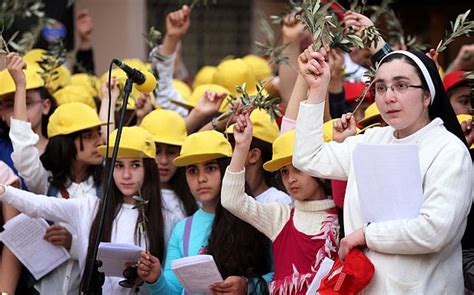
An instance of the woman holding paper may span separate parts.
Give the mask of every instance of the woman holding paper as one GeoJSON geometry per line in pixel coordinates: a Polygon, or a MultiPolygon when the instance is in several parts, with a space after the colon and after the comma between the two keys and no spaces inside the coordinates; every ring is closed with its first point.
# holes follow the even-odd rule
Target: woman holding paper
{"type": "MultiPolygon", "coordinates": [[[[154,159],[156,152],[155,146],[152,136],[145,130],[139,127],[124,127],[113,174],[113,182],[106,212],[105,225],[101,241],[141,246],[162,260],[165,252],[165,241],[176,221],[162,209],[162,205],[159,185],[159,172],[154,159]],[[134,209],[140,198],[146,202],[143,215],[140,208],[134,209]],[[146,219],[145,232],[138,230],[146,219]]],[[[86,195],[82,197],[68,200],[37,195],[0,184],[0,201],[11,205],[20,211],[32,217],[41,217],[49,220],[69,223],[77,231],[79,246],[79,264],[82,275],[88,253],[96,233],[100,215],[96,213],[101,200],[94,195],[86,195]]],[[[131,289],[122,287],[119,282],[124,279],[116,277],[106,277],[103,289],[103,294],[136,294],[138,281],[131,281],[131,289]]],[[[112,155],[113,144],[117,133],[115,131],[111,134],[109,155],[112,155]]],[[[106,156],[106,146],[99,146],[98,151],[101,155],[106,156]]],[[[147,294],[145,288],[141,288],[138,294],[147,294]]],[[[131,261],[132,265],[137,262],[131,261]]]]}
{"type": "Polygon", "coordinates": [[[253,227],[237,218],[220,205],[222,179],[224,174],[225,168],[229,163],[233,148],[221,133],[214,131],[203,131],[188,136],[185,140],[181,149],[180,156],[174,160],[175,166],[186,166],[186,174],[187,186],[195,198],[202,204],[202,208],[190,217],[178,223],[173,230],[168,246],[164,269],[160,269],[163,261],[144,251],[138,267],[140,277],[146,281],[151,294],[184,294],[185,290],[172,269],[172,261],[180,258],[203,254],[212,255],[225,282],[217,282],[209,287],[211,292],[235,292],[239,294],[250,292],[260,293],[265,290],[266,284],[262,277],[270,271],[270,259],[267,239],[253,227]]]}
{"type": "MultiPolygon", "coordinates": [[[[375,276],[364,291],[369,294],[463,294],[463,280],[460,243],[466,224],[466,218],[472,203],[471,194],[471,160],[464,137],[448,99],[434,62],[420,52],[397,51],[389,53],[382,58],[373,81],[373,93],[382,117],[389,126],[367,130],[363,135],[348,137],[343,143],[323,142],[322,130],[324,103],[330,77],[330,71],[324,48],[315,53],[310,46],[299,58],[299,66],[309,86],[308,100],[301,103],[297,119],[295,151],[293,161],[295,166],[306,173],[318,177],[348,180],[344,206],[344,225],[347,236],[340,243],[339,256],[342,260],[353,247],[367,247],[366,254],[375,267],[375,276]],[[412,144],[418,147],[423,193],[423,198],[419,215],[412,218],[380,222],[363,219],[359,199],[365,196],[359,196],[353,166],[352,152],[358,143],[387,144],[412,144]]],[[[349,114],[342,117],[340,127],[334,132],[355,135],[355,119],[349,114]]]]}

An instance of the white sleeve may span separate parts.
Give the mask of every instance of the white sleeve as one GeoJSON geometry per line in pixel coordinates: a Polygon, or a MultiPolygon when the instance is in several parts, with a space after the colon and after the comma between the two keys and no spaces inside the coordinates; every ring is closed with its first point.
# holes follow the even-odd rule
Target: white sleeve
{"type": "Polygon", "coordinates": [[[235,173],[228,170],[227,168],[222,182],[221,199],[222,206],[228,210],[237,217],[253,226],[273,241],[282,229],[290,217],[290,206],[278,203],[261,203],[245,193],[245,171],[235,173]]]}
{"type": "Polygon", "coordinates": [[[293,165],[300,170],[312,176],[316,177],[333,179],[346,180],[350,170],[351,157],[352,151],[356,144],[363,140],[364,135],[352,136],[348,137],[344,142],[338,143],[333,141],[325,143],[323,141],[323,130],[324,102],[317,104],[311,104],[304,101],[300,104],[296,125],[295,144],[293,158],[293,165]]]}
{"type": "Polygon", "coordinates": [[[40,194],[46,194],[48,187],[48,173],[41,163],[38,149],[35,146],[39,140],[38,135],[34,133],[29,122],[24,121],[11,118],[11,123],[9,135],[13,146],[13,152],[11,157],[16,168],[19,174],[23,179],[29,191],[40,194]]]}
{"type": "Polygon", "coordinates": [[[457,148],[449,150],[444,149],[439,152],[425,175],[424,194],[424,200],[421,207],[420,214],[417,218],[373,223],[368,226],[365,234],[368,247],[379,252],[391,254],[422,254],[438,252],[449,243],[460,240],[464,231],[468,214],[472,203],[471,186],[471,174],[472,164],[471,159],[467,151],[457,148]]]}
{"type": "Polygon", "coordinates": [[[154,91],[156,103],[160,105],[162,108],[171,110],[175,111],[181,115],[182,117],[186,117],[188,114],[188,110],[170,101],[172,99],[179,101],[185,101],[182,97],[176,90],[172,85],[173,79],[173,75],[174,65],[176,57],[176,53],[169,56],[164,56],[159,53],[159,47],[155,47],[150,53],[150,57],[153,71],[158,73],[158,84],[154,91]]]}

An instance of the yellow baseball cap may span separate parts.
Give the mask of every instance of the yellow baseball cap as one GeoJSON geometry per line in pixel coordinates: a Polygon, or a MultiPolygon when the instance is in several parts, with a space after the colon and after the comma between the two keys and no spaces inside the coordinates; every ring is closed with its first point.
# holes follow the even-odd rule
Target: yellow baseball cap
{"type": "Polygon", "coordinates": [[[249,95],[254,95],[258,92],[256,88],[257,80],[251,68],[241,59],[234,59],[228,60],[222,62],[218,65],[213,77],[214,83],[222,86],[228,89],[232,95],[237,96],[239,95],[236,90],[236,86],[242,86],[243,83],[246,83],[246,90],[249,95]]]}
{"type": "MultiPolygon", "coordinates": [[[[71,73],[67,67],[63,64],[53,69],[45,69],[49,72],[48,77],[44,83],[48,83],[46,85],[51,92],[54,92],[63,87],[70,84],[71,73]]],[[[27,63],[35,66],[38,73],[42,74],[45,70],[40,67],[39,63],[46,58],[51,59],[50,62],[56,62],[52,57],[47,55],[47,51],[43,49],[32,49],[23,56],[23,60],[27,63]]]]}
{"type": "MultiPolygon", "coordinates": [[[[263,110],[256,109],[250,114],[250,119],[253,125],[253,132],[252,136],[257,138],[268,143],[272,144],[279,134],[279,128],[276,122],[272,122],[270,116],[267,112],[263,110]]],[[[227,128],[227,133],[233,133],[235,123],[227,128]]]]}
{"type": "Polygon", "coordinates": [[[174,111],[162,109],[158,109],[151,112],[143,118],[142,122],[140,126],[145,129],[152,134],[153,138],[155,142],[173,145],[181,146],[186,138],[187,136],[187,132],[184,118],[174,111]]]}
{"type": "Polygon", "coordinates": [[[50,116],[47,128],[48,137],[50,138],[59,135],[64,135],[73,133],[78,131],[85,130],[107,124],[101,121],[100,120],[96,111],[88,105],[78,102],[71,102],[58,106],[51,116],[50,116]]]}
{"type": "Polygon", "coordinates": [[[268,62],[268,61],[261,57],[256,55],[248,55],[244,57],[243,56],[243,61],[251,68],[255,76],[258,81],[264,81],[268,79],[272,74],[272,70],[268,62]]]}
{"type": "Polygon", "coordinates": [[[72,74],[70,84],[72,85],[76,85],[81,86],[93,97],[100,97],[99,93],[101,85],[100,79],[96,76],[85,73],[72,74]]]}
{"type": "MultiPolygon", "coordinates": [[[[458,117],[457,118],[459,123],[460,124],[465,121],[470,120],[472,120],[472,115],[464,114],[460,114],[456,116],[458,117]]],[[[474,149],[474,142],[470,147],[470,149],[474,149]]]]}
{"type": "Polygon", "coordinates": [[[213,130],[209,131],[204,131],[191,134],[185,140],[181,148],[180,155],[174,159],[173,163],[178,167],[185,166],[215,159],[232,156],[232,146],[223,135],[223,134],[213,130]]]}
{"type": "MultiPolygon", "coordinates": [[[[41,87],[45,85],[43,80],[37,72],[35,67],[28,64],[27,63],[27,67],[24,71],[26,80],[26,89],[28,90],[35,89],[41,87]]],[[[5,70],[0,71],[0,98],[6,95],[14,93],[16,90],[16,86],[14,81],[7,69],[3,69],[5,70]]]]}
{"type": "MultiPolygon", "coordinates": [[[[155,158],[156,152],[156,148],[153,139],[152,135],[146,130],[142,128],[137,126],[131,127],[123,127],[118,150],[117,158],[155,158]]],[[[112,157],[113,150],[115,143],[117,135],[117,128],[109,135],[109,157],[112,157]]],[[[106,145],[102,145],[97,148],[97,150],[100,154],[105,157],[106,153],[106,145]]]]}
{"type": "Polygon", "coordinates": [[[217,68],[213,66],[203,66],[197,73],[194,78],[193,85],[193,89],[194,89],[199,86],[205,84],[212,84],[214,81],[213,82],[214,76],[215,71],[216,73],[217,68]]]}
{"type": "MultiPolygon", "coordinates": [[[[263,168],[267,171],[273,172],[278,170],[292,163],[292,158],[294,149],[295,139],[295,129],[293,129],[277,137],[274,141],[272,147],[272,160],[268,161],[263,164],[263,168]]],[[[324,142],[328,142],[333,140],[333,123],[334,119],[323,123],[323,136],[324,142]]]]}
{"type": "Polygon", "coordinates": [[[371,123],[371,121],[380,117],[380,112],[374,101],[374,103],[370,104],[365,111],[365,114],[363,119],[356,123],[359,125],[363,127],[364,127],[370,123],[371,123]]]}
{"type": "Polygon", "coordinates": [[[180,80],[176,79],[173,79],[172,85],[174,89],[178,92],[185,101],[187,101],[190,99],[192,92],[191,88],[184,82],[180,80]]]}
{"type": "Polygon", "coordinates": [[[58,105],[61,105],[67,103],[75,102],[79,102],[87,105],[94,109],[97,109],[97,107],[93,97],[84,87],[77,85],[68,85],[60,89],[53,94],[56,100],[58,105]]]}
{"type": "MultiPolygon", "coordinates": [[[[174,103],[190,110],[196,106],[204,93],[209,90],[218,93],[229,93],[229,90],[222,86],[215,84],[204,84],[195,88],[188,100],[182,101],[170,100],[174,103]]],[[[224,98],[219,109],[219,112],[225,112],[228,106],[227,98],[224,98]]]]}

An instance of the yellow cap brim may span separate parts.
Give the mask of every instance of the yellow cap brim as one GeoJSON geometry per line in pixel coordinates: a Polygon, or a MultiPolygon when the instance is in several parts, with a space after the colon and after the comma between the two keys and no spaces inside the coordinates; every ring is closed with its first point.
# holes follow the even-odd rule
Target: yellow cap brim
{"type": "MultiPolygon", "coordinates": [[[[128,148],[120,147],[118,151],[117,159],[118,158],[155,158],[155,155],[151,155],[146,153],[141,150],[132,149],[128,148]]],[[[106,156],[106,147],[107,146],[104,145],[97,147],[97,151],[104,157],[106,156]]],[[[113,150],[114,146],[109,146],[109,154],[108,152],[109,157],[112,157],[113,150]]]]}
{"type": "MultiPolygon", "coordinates": [[[[59,135],[66,135],[74,133],[82,130],[86,130],[101,126],[108,125],[108,123],[104,122],[97,122],[99,123],[89,124],[79,125],[66,131],[63,131],[65,130],[55,133],[57,132],[52,132],[52,134],[51,135],[49,131],[48,133],[48,137],[50,138],[59,135]]],[[[109,124],[113,124],[113,122],[112,122],[109,124]]]]}
{"type": "Polygon", "coordinates": [[[169,138],[165,138],[161,137],[153,136],[154,141],[157,143],[167,144],[169,145],[182,146],[184,141],[185,140],[178,140],[169,138]]]}
{"type": "Polygon", "coordinates": [[[263,164],[263,168],[267,171],[272,172],[274,172],[288,165],[292,164],[292,156],[289,156],[280,158],[272,160],[271,160],[263,164]]]}
{"type": "Polygon", "coordinates": [[[207,161],[221,158],[226,157],[231,157],[231,155],[229,155],[221,153],[207,153],[209,154],[189,155],[179,156],[174,159],[173,161],[174,165],[178,166],[179,167],[186,166],[203,162],[207,161]]]}

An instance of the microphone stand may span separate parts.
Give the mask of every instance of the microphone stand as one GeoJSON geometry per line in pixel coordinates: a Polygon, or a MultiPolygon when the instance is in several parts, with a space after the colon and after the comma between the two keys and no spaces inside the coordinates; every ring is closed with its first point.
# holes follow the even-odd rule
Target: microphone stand
{"type": "MultiPolygon", "coordinates": [[[[84,283],[82,289],[83,294],[90,295],[102,295],[102,287],[105,281],[105,274],[97,269],[103,265],[101,261],[97,259],[98,249],[103,231],[105,219],[105,214],[107,206],[110,189],[112,184],[114,164],[116,160],[123,127],[124,123],[125,113],[130,93],[131,93],[133,83],[132,79],[127,78],[123,92],[123,101],[119,121],[117,127],[117,136],[115,142],[111,160],[106,159],[107,182],[104,187],[104,193],[102,202],[98,212],[100,212],[100,219],[96,236],[94,241],[94,245],[91,256],[87,262],[84,274],[84,283]]],[[[106,151],[108,154],[108,144],[106,151]]]]}

